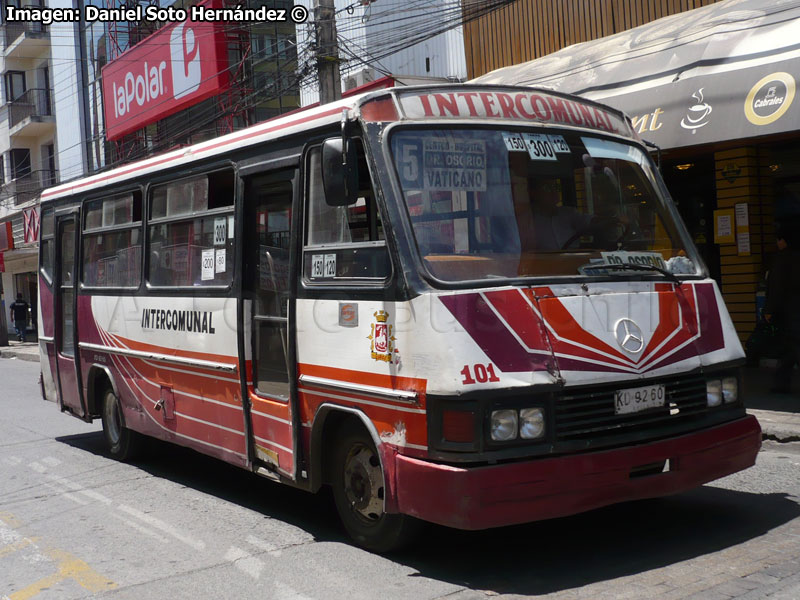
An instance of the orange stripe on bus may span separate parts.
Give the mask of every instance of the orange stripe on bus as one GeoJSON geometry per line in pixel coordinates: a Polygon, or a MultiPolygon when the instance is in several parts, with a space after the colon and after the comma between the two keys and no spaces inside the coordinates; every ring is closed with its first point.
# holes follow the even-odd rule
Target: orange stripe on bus
{"type": "Polygon", "coordinates": [[[427,385],[427,380],[423,379],[380,374],[310,364],[302,363],[298,365],[298,374],[326,378],[343,382],[361,384],[397,390],[413,391],[418,393],[420,406],[424,406],[424,397],[427,385]]]}

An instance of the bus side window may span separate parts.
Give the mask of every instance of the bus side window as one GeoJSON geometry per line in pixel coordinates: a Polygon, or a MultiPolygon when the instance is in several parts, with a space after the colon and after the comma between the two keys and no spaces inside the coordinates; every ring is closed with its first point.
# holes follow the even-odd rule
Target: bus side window
{"type": "Polygon", "coordinates": [[[148,245],[149,257],[147,279],[152,287],[229,286],[233,278],[234,218],[233,212],[234,196],[234,173],[230,170],[224,170],[185,179],[155,187],[151,195],[148,234],[148,245]]]}
{"type": "Polygon", "coordinates": [[[84,209],[84,218],[82,236],[82,285],[89,287],[105,287],[138,288],[141,278],[141,191],[133,192],[87,202],[84,209]]]}
{"type": "Polygon", "coordinates": [[[382,219],[376,202],[374,189],[369,173],[362,143],[358,140],[352,140],[358,147],[359,194],[356,202],[349,206],[331,206],[326,202],[323,188],[321,165],[321,147],[311,148],[307,160],[307,214],[304,259],[304,274],[306,279],[311,281],[374,280],[384,280],[391,274],[391,265],[386,244],[382,219]]]}

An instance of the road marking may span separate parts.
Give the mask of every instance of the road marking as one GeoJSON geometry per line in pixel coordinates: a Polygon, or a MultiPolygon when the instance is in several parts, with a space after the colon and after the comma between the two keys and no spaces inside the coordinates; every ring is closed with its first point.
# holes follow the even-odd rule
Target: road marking
{"type": "Polygon", "coordinates": [[[96,572],[88,564],[68,553],[57,549],[45,550],[47,556],[57,563],[58,572],[42,579],[8,596],[9,600],[28,600],[58,583],[67,579],[72,579],[89,592],[98,593],[117,588],[117,584],[96,572]]]}
{"type": "Polygon", "coordinates": [[[58,494],[80,505],[87,505],[88,502],[80,498],[58,486],[54,484],[45,482],[44,485],[54,491],[58,494]]]}
{"type": "Polygon", "coordinates": [[[31,545],[35,545],[35,540],[28,538],[23,538],[16,542],[9,544],[0,547],[0,558],[7,555],[27,547],[31,545]]]}
{"type": "Polygon", "coordinates": [[[43,591],[47,590],[59,582],[69,579],[73,580],[90,593],[98,593],[118,587],[116,583],[93,570],[86,562],[62,550],[56,549],[41,549],[38,545],[38,539],[25,537],[13,529],[21,527],[21,522],[10,513],[0,513],[0,540],[7,545],[0,549],[0,556],[29,547],[33,549],[33,555],[28,551],[26,559],[33,560],[38,563],[52,561],[56,563],[57,572],[41,579],[9,595],[2,596],[2,600],[28,600],[43,591]]]}
{"type": "Polygon", "coordinates": [[[30,468],[38,473],[44,473],[48,470],[44,466],[37,462],[33,462],[29,464],[30,468]]]}
{"type": "Polygon", "coordinates": [[[96,491],[88,489],[80,490],[80,493],[88,497],[104,504],[111,504],[112,500],[96,491]]]}
{"type": "Polygon", "coordinates": [[[83,486],[68,479],[57,475],[49,474],[48,478],[57,483],[60,484],[66,488],[70,489],[96,501],[106,504],[111,504],[112,500],[100,493],[93,490],[84,488],[83,486]]]}
{"type": "Polygon", "coordinates": [[[161,520],[144,513],[132,507],[125,505],[119,505],[118,508],[123,511],[153,527],[157,528],[198,551],[205,549],[205,543],[199,540],[195,540],[189,536],[183,534],[177,529],[171,525],[161,520]]]}
{"type": "Polygon", "coordinates": [[[118,519],[127,525],[146,535],[153,537],[163,543],[167,543],[168,540],[159,534],[144,527],[135,522],[118,515],[112,513],[114,517],[118,519]]]}
{"type": "Polygon", "coordinates": [[[22,524],[13,514],[6,512],[0,512],[0,520],[12,529],[18,529],[22,524]]]}
{"type": "Polygon", "coordinates": [[[250,534],[246,539],[247,543],[263,551],[274,557],[279,557],[281,554],[281,550],[279,546],[271,542],[265,541],[250,534]]]}
{"type": "Polygon", "coordinates": [[[54,457],[49,457],[49,456],[42,459],[41,458],[41,462],[51,467],[55,467],[61,464],[60,460],[54,457]]]}
{"type": "Polygon", "coordinates": [[[275,581],[275,593],[272,597],[276,600],[313,600],[313,599],[298,592],[288,585],[275,581]]]}
{"type": "Polygon", "coordinates": [[[228,549],[225,555],[225,559],[233,563],[236,568],[257,580],[260,576],[261,572],[264,567],[264,563],[244,550],[233,546],[228,549]]]}

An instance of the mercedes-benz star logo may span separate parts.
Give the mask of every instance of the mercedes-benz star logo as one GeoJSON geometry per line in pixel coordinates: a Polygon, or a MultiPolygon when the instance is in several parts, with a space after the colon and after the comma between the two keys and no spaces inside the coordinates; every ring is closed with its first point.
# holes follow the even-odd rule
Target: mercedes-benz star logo
{"type": "Polygon", "coordinates": [[[615,326],[615,334],[618,344],[625,350],[633,354],[640,352],[644,346],[644,340],[642,332],[638,325],[630,319],[624,318],[618,321],[615,326]]]}

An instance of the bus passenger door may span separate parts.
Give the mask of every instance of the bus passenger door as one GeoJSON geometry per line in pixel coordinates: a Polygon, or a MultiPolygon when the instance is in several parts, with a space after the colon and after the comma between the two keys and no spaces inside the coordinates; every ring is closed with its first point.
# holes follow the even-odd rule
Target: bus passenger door
{"type": "Polygon", "coordinates": [[[255,458],[259,464],[291,478],[295,476],[295,449],[293,429],[294,415],[290,383],[295,375],[293,339],[289,334],[290,327],[293,272],[291,231],[293,192],[296,169],[287,169],[244,178],[245,241],[244,250],[244,297],[249,300],[251,309],[244,317],[250,319],[250,339],[244,342],[250,345],[252,360],[250,364],[248,390],[251,407],[251,424],[255,458]]]}
{"type": "Polygon", "coordinates": [[[76,301],[76,251],[77,247],[76,224],[76,214],[56,217],[58,258],[56,267],[55,296],[55,343],[60,405],[63,410],[68,410],[74,414],[83,417],[84,413],[81,401],[80,382],[76,360],[76,329],[77,321],[75,311],[76,301]]]}

